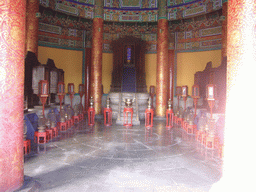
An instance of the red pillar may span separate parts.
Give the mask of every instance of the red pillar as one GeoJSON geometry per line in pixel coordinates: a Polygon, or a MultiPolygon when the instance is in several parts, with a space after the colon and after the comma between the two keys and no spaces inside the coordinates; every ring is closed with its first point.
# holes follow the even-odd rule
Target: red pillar
{"type": "Polygon", "coordinates": [[[103,19],[101,18],[94,18],[93,21],[93,31],[92,50],[92,56],[91,75],[91,94],[94,98],[95,114],[100,114],[101,112],[101,108],[102,88],[102,52],[103,32],[103,19]]]}
{"type": "Polygon", "coordinates": [[[103,17],[104,9],[103,11],[104,1],[100,0],[95,0],[94,18],[93,21],[93,29],[92,34],[93,32],[92,43],[92,55],[91,76],[91,87],[90,92],[91,90],[91,95],[94,99],[95,113],[97,115],[101,113],[101,109],[102,89],[102,56],[103,36],[103,17]]]}
{"type": "Polygon", "coordinates": [[[159,0],[158,3],[158,19],[157,40],[157,59],[156,90],[156,116],[163,117],[165,117],[165,114],[167,107],[169,83],[168,84],[169,79],[169,75],[168,52],[168,32],[167,7],[167,0],[159,0]]]}
{"type": "Polygon", "coordinates": [[[224,140],[224,147],[223,176],[217,184],[213,186],[211,191],[233,191],[253,191],[255,188],[255,180],[252,175],[256,173],[255,139],[256,131],[255,127],[256,107],[256,103],[253,96],[255,92],[255,87],[256,77],[255,72],[256,54],[256,0],[234,0],[232,1],[228,1],[228,11],[227,64],[227,86],[226,109],[225,121],[224,140]]]}
{"type": "Polygon", "coordinates": [[[23,167],[23,124],[24,114],[23,110],[24,106],[24,63],[25,38],[26,4],[26,0],[11,0],[7,1],[2,1],[0,4],[0,47],[0,123],[0,191],[13,191],[22,186],[24,174],[23,167]]]}
{"type": "Polygon", "coordinates": [[[30,51],[38,55],[38,32],[39,22],[37,16],[36,18],[36,13],[39,13],[39,1],[37,0],[27,0],[27,4],[26,19],[26,52],[29,51],[30,51]]]}
{"type": "Polygon", "coordinates": [[[228,11],[227,8],[228,10],[228,5],[226,4],[228,4],[226,1],[224,4],[223,2],[222,9],[222,16],[225,16],[225,18],[222,22],[222,51],[221,49],[222,58],[226,56],[227,56],[227,28],[228,14],[227,16],[228,11]]]}
{"type": "Polygon", "coordinates": [[[91,48],[86,48],[86,56],[85,60],[86,64],[85,69],[85,98],[84,96],[85,102],[85,111],[87,112],[89,108],[89,104],[90,92],[90,75],[91,59],[91,48]]]}
{"type": "Polygon", "coordinates": [[[165,114],[167,106],[167,98],[168,92],[167,94],[168,88],[168,68],[169,70],[168,61],[168,20],[166,19],[161,19],[158,21],[157,46],[157,65],[156,94],[156,115],[158,116],[165,117],[165,114]]]}

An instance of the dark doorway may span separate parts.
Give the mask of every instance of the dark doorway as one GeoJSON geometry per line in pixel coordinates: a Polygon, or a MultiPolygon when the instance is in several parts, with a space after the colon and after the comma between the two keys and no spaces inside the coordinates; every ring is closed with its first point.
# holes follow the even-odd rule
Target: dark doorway
{"type": "Polygon", "coordinates": [[[112,42],[113,58],[113,70],[112,75],[111,92],[133,92],[137,93],[142,92],[147,92],[146,82],[145,77],[145,60],[146,42],[139,38],[134,37],[130,36],[125,36],[127,37],[120,38],[112,42]]]}

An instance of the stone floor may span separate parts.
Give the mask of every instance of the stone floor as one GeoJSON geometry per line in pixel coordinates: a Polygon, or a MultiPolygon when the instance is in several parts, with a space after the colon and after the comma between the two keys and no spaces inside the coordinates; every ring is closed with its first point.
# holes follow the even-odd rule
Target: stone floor
{"type": "Polygon", "coordinates": [[[148,192],[187,191],[209,191],[212,185],[221,178],[222,161],[216,156],[216,150],[206,149],[195,141],[194,136],[186,134],[181,128],[175,127],[169,130],[165,126],[165,121],[157,120],[154,121],[154,127],[150,129],[146,129],[143,121],[140,126],[135,126],[127,128],[121,125],[114,125],[110,127],[104,127],[102,119],[96,119],[95,125],[89,127],[85,120],[66,131],[61,133],[59,137],[46,144],[37,145],[33,144],[31,153],[25,156],[25,165],[24,169],[25,177],[25,183],[23,187],[20,191],[24,191],[75,192],[139,192],[143,191],[148,192]],[[28,186],[34,183],[32,189],[28,186]]]}

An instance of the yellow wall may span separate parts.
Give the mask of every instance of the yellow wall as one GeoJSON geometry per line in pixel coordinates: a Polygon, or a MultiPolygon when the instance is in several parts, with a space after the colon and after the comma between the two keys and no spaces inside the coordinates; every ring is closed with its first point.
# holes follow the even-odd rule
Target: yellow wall
{"type": "Polygon", "coordinates": [[[110,92],[110,87],[112,79],[113,62],[113,54],[111,53],[103,53],[102,58],[102,80],[103,88],[103,92],[107,94],[108,93],[110,92]]]}
{"type": "MultiPolygon", "coordinates": [[[[65,78],[66,92],[67,90],[67,83],[75,83],[75,92],[78,93],[78,87],[81,82],[82,84],[82,67],[83,55],[82,51],[69,50],[46,47],[39,46],[38,51],[38,59],[41,64],[46,64],[48,58],[53,59],[57,68],[62,68],[65,72],[65,78]]],[[[189,89],[189,95],[191,95],[191,89],[194,83],[194,76],[195,72],[204,70],[207,62],[212,61],[213,67],[218,67],[221,63],[221,50],[212,50],[214,51],[191,52],[177,53],[177,86],[188,85],[189,89]]],[[[109,93],[112,78],[113,62],[113,53],[103,53],[102,68],[102,82],[104,90],[103,89],[104,93],[109,93]]],[[[152,85],[156,86],[156,76],[157,58],[157,54],[146,54],[145,59],[146,83],[149,92],[149,87],[152,85]]]]}
{"type": "Polygon", "coordinates": [[[45,64],[46,64],[48,58],[53,59],[57,68],[63,69],[65,73],[64,74],[65,91],[67,92],[67,87],[68,83],[74,83],[75,87],[75,92],[78,93],[79,89],[79,84],[83,83],[82,82],[82,72],[83,52],[81,51],[70,50],[54,48],[38,46],[38,59],[40,63],[45,64]]]}
{"type": "Polygon", "coordinates": [[[146,54],[145,57],[145,63],[146,79],[146,83],[148,91],[149,93],[149,89],[151,85],[156,86],[156,77],[157,61],[157,54],[146,54]]]}
{"type": "Polygon", "coordinates": [[[194,74],[198,71],[202,71],[205,69],[206,65],[209,61],[212,61],[212,67],[218,67],[221,63],[221,50],[213,50],[211,51],[191,52],[177,53],[177,86],[188,85],[188,94],[191,95],[192,93],[192,87],[194,83],[194,74]]]}

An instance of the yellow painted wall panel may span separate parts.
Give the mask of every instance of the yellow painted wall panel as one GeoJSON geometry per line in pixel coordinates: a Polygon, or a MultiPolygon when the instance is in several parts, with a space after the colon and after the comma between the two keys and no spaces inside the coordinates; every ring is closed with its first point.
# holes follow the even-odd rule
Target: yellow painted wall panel
{"type": "Polygon", "coordinates": [[[157,61],[157,54],[146,54],[145,57],[145,65],[146,79],[146,83],[148,91],[149,93],[149,89],[151,85],[156,86],[156,77],[157,61]]]}
{"type": "Polygon", "coordinates": [[[108,93],[110,92],[110,87],[112,79],[113,62],[113,54],[111,53],[103,53],[102,58],[102,80],[103,88],[103,92],[107,94],[108,93]]]}
{"type": "Polygon", "coordinates": [[[65,73],[64,75],[65,91],[67,92],[68,88],[67,90],[68,83],[74,83],[75,87],[75,92],[78,93],[79,89],[79,84],[83,83],[82,82],[82,71],[83,53],[82,51],[70,50],[54,48],[39,46],[38,49],[38,59],[40,63],[45,64],[46,64],[48,58],[53,59],[57,68],[59,68],[63,69],[65,73]]]}
{"type": "Polygon", "coordinates": [[[218,67],[221,63],[221,50],[211,50],[213,51],[209,51],[191,52],[177,53],[177,86],[187,85],[188,87],[188,94],[191,95],[192,93],[192,87],[194,83],[194,74],[198,71],[202,71],[205,69],[206,65],[209,61],[212,61],[212,67],[218,67]]]}

